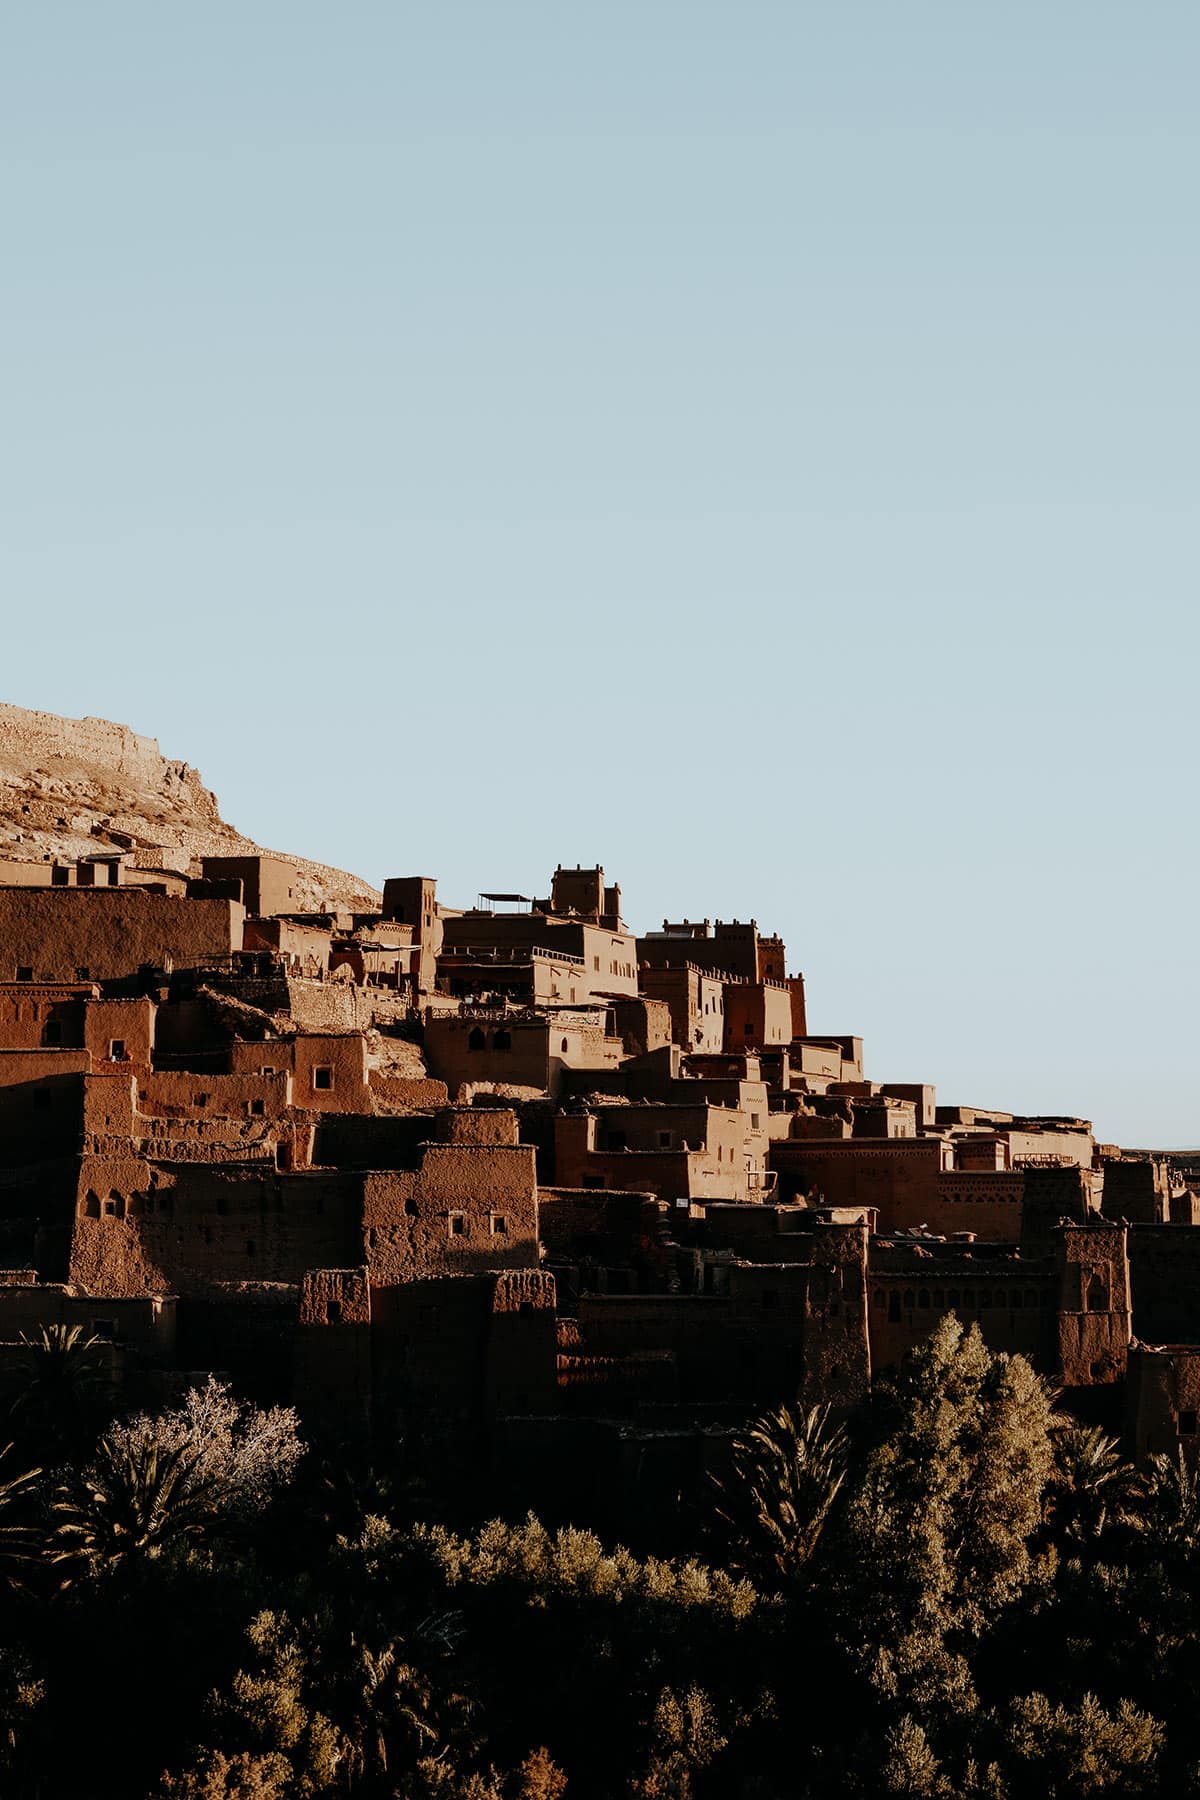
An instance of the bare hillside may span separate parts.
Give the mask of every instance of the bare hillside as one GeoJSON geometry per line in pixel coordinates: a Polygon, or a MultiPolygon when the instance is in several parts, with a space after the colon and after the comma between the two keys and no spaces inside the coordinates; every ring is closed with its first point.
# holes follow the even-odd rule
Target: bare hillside
{"type": "MultiPolygon", "coordinates": [[[[221,819],[216,798],[189,764],[162,757],[156,740],[136,734],[123,725],[92,717],[74,720],[0,703],[0,857],[28,861],[78,857],[107,846],[131,851],[139,864],[185,870],[203,854],[251,853],[261,848],[221,819]]],[[[281,851],[300,873],[299,903],[307,909],[339,904],[366,911],[379,903],[379,893],[358,877],[281,851]]]]}

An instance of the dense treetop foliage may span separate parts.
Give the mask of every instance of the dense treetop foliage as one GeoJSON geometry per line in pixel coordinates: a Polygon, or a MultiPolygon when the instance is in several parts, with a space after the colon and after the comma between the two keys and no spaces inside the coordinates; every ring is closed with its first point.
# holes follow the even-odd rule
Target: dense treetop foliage
{"type": "Polygon", "coordinates": [[[0,1793],[17,1800],[570,1800],[784,1800],[1200,1794],[1200,1481],[1185,1462],[1160,1458],[1135,1475],[1103,1432],[1071,1422],[1022,1358],[989,1355],[978,1334],[949,1318],[856,1420],[782,1407],[746,1426],[713,1493],[702,1557],[652,1557],[529,1517],[454,1526],[418,1516],[401,1478],[321,1462],[288,1409],[256,1410],[214,1380],[158,1415],[111,1418],[94,1346],[76,1333],[47,1332],[31,1345],[0,1461],[0,1793]]]}

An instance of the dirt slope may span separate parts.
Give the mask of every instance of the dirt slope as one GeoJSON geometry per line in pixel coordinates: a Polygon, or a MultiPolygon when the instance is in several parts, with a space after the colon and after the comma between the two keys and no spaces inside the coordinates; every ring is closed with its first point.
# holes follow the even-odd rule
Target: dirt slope
{"type": "MultiPolygon", "coordinates": [[[[78,857],[109,846],[131,851],[138,865],[186,870],[202,854],[252,853],[260,848],[221,819],[216,799],[190,765],[162,757],[156,741],[136,734],[123,725],[96,718],[74,720],[0,703],[0,857],[28,861],[78,857]]],[[[338,905],[367,911],[378,904],[381,896],[359,877],[282,852],[300,873],[299,905],[306,910],[338,905]]]]}

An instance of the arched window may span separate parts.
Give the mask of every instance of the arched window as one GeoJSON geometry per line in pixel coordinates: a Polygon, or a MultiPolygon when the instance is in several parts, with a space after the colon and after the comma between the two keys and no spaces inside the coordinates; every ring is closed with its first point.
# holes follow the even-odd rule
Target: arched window
{"type": "Polygon", "coordinates": [[[486,1049],[486,1040],[485,1035],[481,1029],[477,1027],[470,1032],[467,1043],[468,1051],[480,1051],[486,1049]]]}
{"type": "Polygon", "coordinates": [[[569,1039],[564,1036],[561,1040],[560,1048],[562,1053],[566,1053],[569,1048],[569,1039]]]}
{"type": "Polygon", "coordinates": [[[875,1289],[873,1297],[873,1305],[875,1309],[886,1309],[886,1296],[883,1289],[875,1289]]]}
{"type": "Polygon", "coordinates": [[[922,1309],[928,1310],[930,1306],[930,1295],[928,1290],[920,1290],[918,1297],[918,1306],[922,1309]]]}
{"type": "Polygon", "coordinates": [[[960,1305],[960,1295],[958,1290],[951,1289],[948,1293],[947,1300],[949,1308],[956,1311],[960,1305]]]}
{"type": "Polygon", "coordinates": [[[915,1299],[913,1290],[906,1290],[904,1296],[904,1305],[905,1309],[911,1311],[914,1307],[915,1299]]]}
{"type": "Polygon", "coordinates": [[[1095,1312],[1106,1311],[1108,1307],[1108,1294],[1107,1285],[1101,1276],[1097,1273],[1092,1276],[1088,1284],[1086,1306],[1086,1310],[1095,1312]]]}
{"type": "Polygon", "coordinates": [[[893,1290],[890,1296],[888,1314],[890,1322],[899,1322],[901,1316],[900,1301],[900,1296],[898,1291],[893,1290]]]}
{"type": "Polygon", "coordinates": [[[493,1036],[493,1049],[497,1051],[509,1051],[512,1046],[511,1034],[507,1030],[501,1029],[495,1032],[493,1036]]]}

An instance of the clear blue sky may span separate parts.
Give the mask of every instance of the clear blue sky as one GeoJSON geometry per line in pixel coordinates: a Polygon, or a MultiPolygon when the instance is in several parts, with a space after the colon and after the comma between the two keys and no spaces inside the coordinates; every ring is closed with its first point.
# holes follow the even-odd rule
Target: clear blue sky
{"type": "Polygon", "coordinates": [[[862,1033],[877,1077],[936,1080],[943,1099],[1082,1113],[1125,1142],[1200,1143],[1196,790],[1200,7],[1179,3],[607,0],[167,4],[47,0],[8,8],[0,31],[0,321],[0,697],[36,708],[117,717],[199,765],[242,830],[368,874],[432,872],[451,902],[488,887],[542,890],[554,862],[603,860],[640,928],[674,915],[757,916],[808,974],[813,1029],[862,1033]]]}

